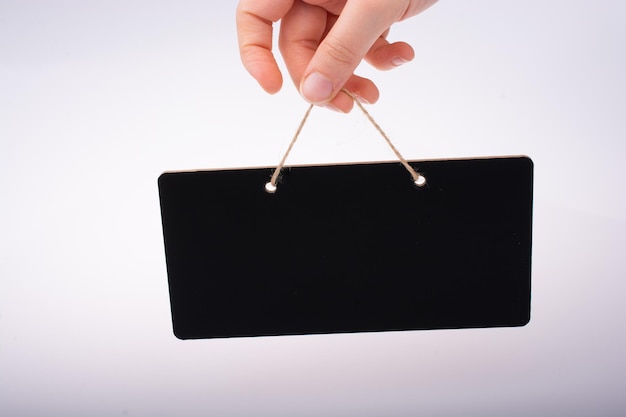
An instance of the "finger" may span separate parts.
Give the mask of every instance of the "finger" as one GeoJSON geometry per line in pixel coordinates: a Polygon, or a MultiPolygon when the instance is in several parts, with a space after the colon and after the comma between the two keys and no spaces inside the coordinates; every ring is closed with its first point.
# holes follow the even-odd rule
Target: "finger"
{"type": "Polygon", "coordinates": [[[335,24],[319,46],[309,65],[304,72],[304,77],[300,85],[301,95],[311,103],[320,104],[326,103],[335,96],[345,84],[361,61],[377,40],[403,12],[402,2],[382,2],[375,0],[355,0],[347,2],[335,24]],[[357,31],[354,27],[354,22],[359,22],[357,31]]]}
{"type": "Polygon", "coordinates": [[[380,70],[390,70],[413,60],[415,55],[413,48],[408,44],[404,42],[389,43],[386,39],[379,38],[370,49],[367,53],[365,58],[368,63],[380,70]]]}
{"type": "MultiPolygon", "coordinates": [[[[371,104],[375,103],[379,97],[379,91],[375,84],[370,80],[356,75],[352,75],[345,84],[344,88],[351,92],[361,103],[371,104]]],[[[339,93],[328,103],[324,105],[329,108],[340,112],[347,113],[351,111],[354,105],[353,99],[349,96],[347,94],[339,93]]]]}
{"type": "Polygon", "coordinates": [[[327,11],[331,14],[336,16],[340,15],[344,8],[348,0],[301,0],[309,4],[320,7],[327,11]]]}
{"type": "Polygon", "coordinates": [[[268,93],[276,93],[282,87],[282,76],[272,52],[272,24],[282,18],[291,7],[293,0],[241,0],[236,10],[236,22],[240,55],[243,65],[247,70],[268,93]]]}
{"type": "MultiPolygon", "coordinates": [[[[282,20],[279,41],[279,46],[287,68],[295,84],[299,85],[304,71],[310,62],[323,38],[336,20],[336,16],[327,13],[324,9],[300,2],[295,4],[282,20]]],[[[364,102],[374,103],[378,98],[380,94],[374,83],[367,79],[353,75],[348,80],[344,86],[364,102]]],[[[353,100],[346,95],[339,94],[330,102],[325,105],[334,110],[342,112],[349,112],[353,106],[353,100]]]]}
{"type": "MultiPolygon", "coordinates": [[[[279,47],[288,70],[295,84],[299,85],[304,71],[314,55],[320,43],[336,20],[336,16],[327,13],[324,9],[301,2],[294,4],[292,8],[281,21],[281,25],[279,41],[279,47]]],[[[344,86],[365,102],[374,103],[378,98],[379,94],[377,88],[370,80],[353,75],[344,86]]],[[[337,95],[332,102],[326,103],[327,107],[340,112],[349,112],[353,106],[353,100],[346,95],[337,95]]]]}
{"type": "Polygon", "coordinates": [[[299,1],[294,3],[291,9],[283,18],[281,22],[278,46],[279,46],[285,64],[292,79],[297,87],[300,83],[302,75],[315,53],[326,32],[328,24],[328,16],[326,11],[320,7],[314,6],[299,1]]]}
{"type": "Polygon", "coordinates": [[[422,12],[430,7],[435,4],[439,0],[412,0],[403,14],[398,21],[400,21],[416,15],[422,12]]]}

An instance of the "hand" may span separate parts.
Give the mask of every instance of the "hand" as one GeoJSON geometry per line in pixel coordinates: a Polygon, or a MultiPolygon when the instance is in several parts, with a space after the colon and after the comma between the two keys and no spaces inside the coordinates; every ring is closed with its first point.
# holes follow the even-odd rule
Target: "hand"
{"type": "Polygon", "coordinates": [[[272,24],[280,20],[279,48],[291,77],[303,97],[311,103],[325,106],[344,112],[351,111],[353,100],[344,94],[338,94],[342,88],[346,88],[365,102],[374,103],[379,97],[378,88],[371,80],[357,76],[353,72],[363,59],[379,70],[388,70],[414,59],[414,50],[405,42],[390,43],[385,39],[392,24],[415,15],[434,4],[438,0],[240,0],[237,10],[237,24],[239,45],[242,62],[248,71],[268,93],[276,93],[282,87],[282,76],[272,53],[272,24]]]}

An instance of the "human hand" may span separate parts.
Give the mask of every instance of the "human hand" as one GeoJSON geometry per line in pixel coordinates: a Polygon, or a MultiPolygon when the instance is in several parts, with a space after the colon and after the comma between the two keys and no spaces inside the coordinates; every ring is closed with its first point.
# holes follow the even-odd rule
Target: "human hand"
{"type": "Polygon", "coordinates": [[[272,52],[272,24],[280,20],[279,47],[290,76],[306,101],[348,113],[353,105],[352,99],[344,94],[338,94],[344,87],[365,102],[374,103],[379,97],[378,88],[371,80],[355,75],[354,71],[363,59],[379,70],[391,69],[413,59],[414,52],[411,46],[404,42],[390,43],[385,39],[392,24],[418,14],[433,4],[438,0],[240,0],[236,14],[240,54],[244,66],[267,92],[273,94],[279,91],[282,85],[282,76],[272,52]]]}

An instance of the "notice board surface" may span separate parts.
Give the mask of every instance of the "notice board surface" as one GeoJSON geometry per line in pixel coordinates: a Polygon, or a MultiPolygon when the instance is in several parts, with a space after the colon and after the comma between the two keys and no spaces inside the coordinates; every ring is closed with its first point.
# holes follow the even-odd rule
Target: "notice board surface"
{"type": "Polygon", "coordinates": [[[174,335],[182,339],[253,336],[517,326],[525,325],[530,318],[533,164],[527,157],[422,161],[409,161],[427,179],[427,185],[417,188],[400,162],[364,164],[292,167],[283,169],[276,193],[268,193],[264,187],[272,173],[272,168],[257,168],[165,173],[158,179],[174,335]]]}

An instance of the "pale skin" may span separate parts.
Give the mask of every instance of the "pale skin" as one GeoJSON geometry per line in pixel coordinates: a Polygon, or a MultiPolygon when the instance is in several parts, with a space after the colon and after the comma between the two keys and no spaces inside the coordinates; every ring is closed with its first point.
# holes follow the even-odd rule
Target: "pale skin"
{"type": "Polygon", "coordinates": [[[343,112],[349,112],[353,106],[353,101],[347,94],[339,94],[342,88],[349,90],[363,102],[374,103],[379,99],[379,90],[373,81],[354,74],[356,67],[364,60],[379,70],[389,70],[414,59],[414,49],[405,42],[390,43],[386,38],[390,28],[393,24],[418,14],[434,4],[436,0],[240,0],[236,13],[239,47],[242,61],[246,69],[268,93],[273,94],[281,90],[283,79],[272,51],[273,23],[280,21],[279,48],[291,78],[306,101],[343,112]]]}

